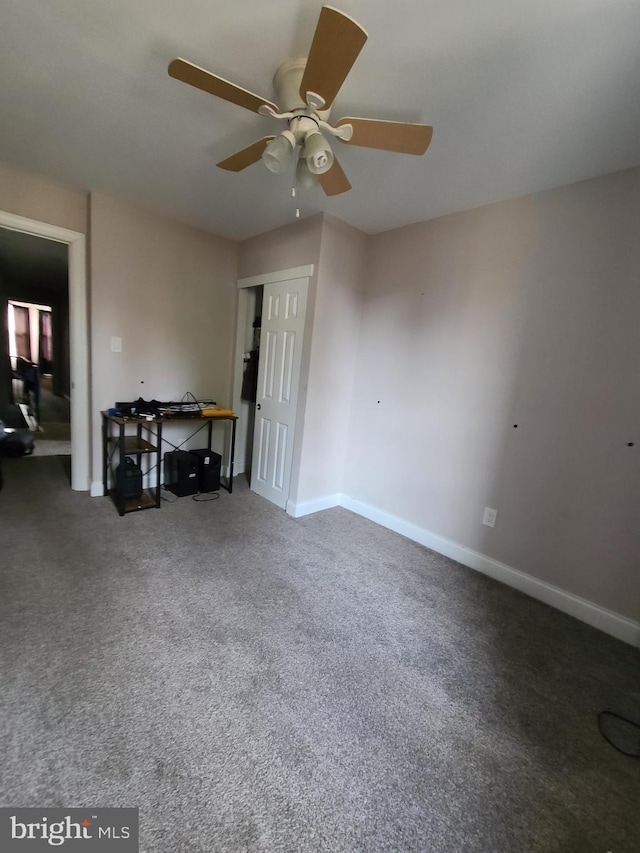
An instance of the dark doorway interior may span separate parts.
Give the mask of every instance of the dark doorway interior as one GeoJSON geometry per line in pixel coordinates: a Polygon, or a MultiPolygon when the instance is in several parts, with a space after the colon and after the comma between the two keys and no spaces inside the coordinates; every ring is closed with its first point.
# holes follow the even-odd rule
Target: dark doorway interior
{"type": "Polygon", "coordinates": [[[0,227],[0,341],[0,418],[11,426],[26,427],[34,433],[37,455],[67,455],[71,453],[70,429],[69,297],[68,290],[68,248],[65,244],[0,227]]]}

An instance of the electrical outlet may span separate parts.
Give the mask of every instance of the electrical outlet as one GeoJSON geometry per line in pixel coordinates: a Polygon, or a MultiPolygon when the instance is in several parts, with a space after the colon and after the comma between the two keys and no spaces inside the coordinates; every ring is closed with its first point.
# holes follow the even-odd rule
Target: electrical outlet
{"type": "Polygon", "coordinates": [[[119,337],[111,337],[111,352],[122,352],[122,339],[119,337]]]}
{"type": "Polygon", "coordinates": [[[482,522],[483,524],[492,528],[495,527],[497,516],[497,510],[489,507],[485,507],[484,510],[482,522]]]}

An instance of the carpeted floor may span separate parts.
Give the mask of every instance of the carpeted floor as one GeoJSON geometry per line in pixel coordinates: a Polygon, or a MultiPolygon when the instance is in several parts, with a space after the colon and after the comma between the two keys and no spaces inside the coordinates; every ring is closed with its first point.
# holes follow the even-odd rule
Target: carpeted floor
{"type": "Polygon", "coordinates": [[[70,400],[54,395],[51,390],[51,377],[42,377],[39,429],[34,435],[35,445],[35,455],[71,455],[70,410],[70,400]]]}
{"type": "MultiPolygon", "coordinates": [[[[30,428],[34,441],[34,456],[71,455],[70,401],[64,397],[52,394],[52,376],[41,376],[40,401],[40,414],[37,423],[31,424],[20,411],[18,406],[12,406],[6,418],[7,425],[21,429],[30,428]]],[[[14,398],[19,401],[23,400],[22,384],[14,379],[14,398]]],[[[34,415],[36,410],[32,407],[27,410],[27,414],[34,415]]]]}
{"type": "Polygon", "coordinates": [[[66,397],[53,394],[52,387],[52,379],[49,375],[41,377],[40,398],[40,421],[58,424],[69,423],[70,419],[70,401],[66,397]]]}
{"type": "Polygon", "coordinates": [[[605,707],[640,716],[640,663],[637,651],[340,508],[294,521],[239,482],[233,494],[201,504],[186,498],[120,519],[108,498],[94,499],[68,490],[68,459],[47,457],[5,461],[5,489],[0,495],[0,708],[2,725],[0,806],[140,806],[141,851],[155,853],[416,851],[434,853],[636,853],[640,848],[640,762],[618,754],[599,735],[595,715],[605,707]]]}
{"type": "Polygon", "coordinates": [[[71,442],[62,440],[48,440],[44,438],[42,433],[33,433],[34,443],[33,456],[71,456],[71,442]]]}
{"type": "Polygon", "coordinates": [[[70,442],[70,422],[59,423],[51,422],[43,422],[39,424],[39,429],[33,433],[34,440],[41,442],[56,442],[65,441],[70,442]]]}

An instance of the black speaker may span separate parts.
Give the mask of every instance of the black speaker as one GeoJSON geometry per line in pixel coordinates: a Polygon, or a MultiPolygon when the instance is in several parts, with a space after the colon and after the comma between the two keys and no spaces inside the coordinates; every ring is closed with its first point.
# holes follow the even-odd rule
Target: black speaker
{"type": "Polygon", "coordinates": [[[188,451],[197,459],[198,473],[198,491],[204,493],[218,491],[220,488],[220,473],[222,457],[217,453],[205,448],[188,451]]]}
{"type": "Polygon", "coordinates": [[[178,496],[195,495],[198,491],[198,462],[194,455],[185,451],[178,450],[164,453],[164,487],[178,496]]]}

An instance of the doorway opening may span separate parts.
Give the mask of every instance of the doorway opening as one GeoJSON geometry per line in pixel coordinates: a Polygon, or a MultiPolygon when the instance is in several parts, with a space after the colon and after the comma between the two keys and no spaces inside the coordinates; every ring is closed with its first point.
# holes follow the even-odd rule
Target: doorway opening
{"type": "Polygon", "coordinates": [[[244,327],[244,343],[242,357],[243,367],[238,414],[241,427],[241,441],[235,445],[240,447],[241,469],[248,483],[251,483],[251,472],[253,457],[253,449],[259,363],[263,294],[263,285],[246,288],[246,317],[244,327]]]}
{"type": "MultiPolygon", "coordinates": [[[[18,416],[23,420],[15,425],[25,427],[24,417],[18,405],[13,403],[14,394],[27,392],[26,412],[33,416],[38,425],[52,425],[35,433],[36,443],[44,450],[46,441],[70,441],[71,489],[85,492],[89,487],[89,364],[85,235],[65,228],[0,211],[0,418],[7,423],[18,416]],[[16,308],[27,307],[31,319],[31,305],[37,309],[38,334],[34,333],[29,319],[29,352],[26,351],[26,333],[22,331],[23,358],[37,369],[40,382],[40,399],[36,401],[29,375],[25,390],[24,376],[13,376],[20,372],[9,351],[9,302],[14,302],[12,322],[16,323],[16,308]],[[37,353],[32,345],[35,337],[39,342],[37,353]],[[52,424],[62,425],[56,436],[52,424]],[[51,342],[50,354],[45,342],[49,337],[51,342]],[[39,440],[46,430],[47,440],[39,440]],[[40,309],[51,308],[51,313],[40,309]]],[[[18,340],[14,338],[15,355],[18,359],[18,340]]],[[[60,447],[53,449],[57,456],[60,447]]]]}
{"type": "Polygon", "coordinates": [[[68,337],[68,296],[63,292],[63,298],[54,306],[20,301],[10,299],[7,304],[8,347],[11,370],[11,402],[36,440],[33,455],[38,456],[46,455],[71,456],[71,428],[68,337]]]}

